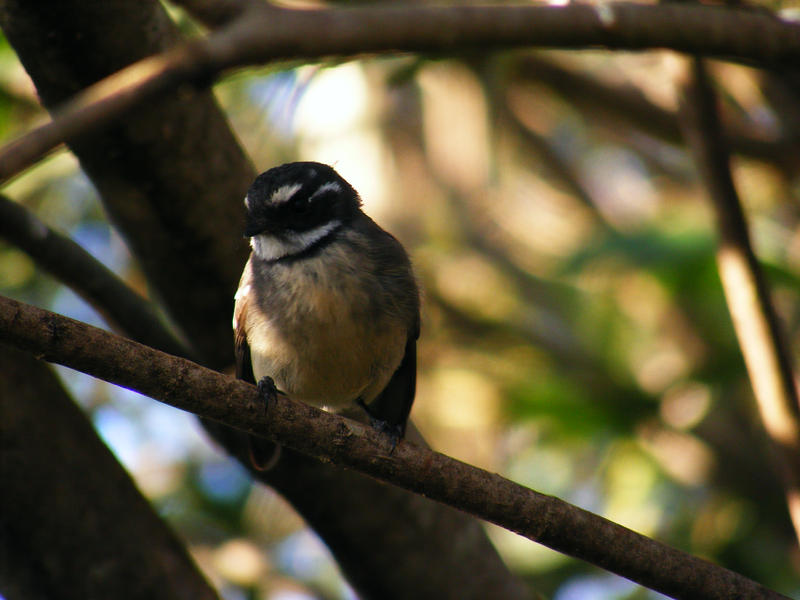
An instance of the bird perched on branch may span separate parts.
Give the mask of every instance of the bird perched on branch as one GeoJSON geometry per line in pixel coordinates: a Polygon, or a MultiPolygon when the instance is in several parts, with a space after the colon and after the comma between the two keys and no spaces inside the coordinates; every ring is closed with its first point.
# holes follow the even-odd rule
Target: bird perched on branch
{"type": "MultiPolygon", "coordinates": [[[[365,408],[374,426],[390,436],[393,446],[403,436],[415,393],[416,371],[416,343],[420,330],[419,293],[408,257],[402,245],[362,211],[358,193],[330,166],[313,162],[295,162],[273,168],[258,176],[247,193],[245,236],[250,238],[252,250],[235,297],[234,324],[237,377],[259,384],[262,394],[274,394],[276,388],[291,398],[335,411],[357,403],[365,408]]],[[[254,466],[265,467],[262,457],[254,456],[254,466]]]]}

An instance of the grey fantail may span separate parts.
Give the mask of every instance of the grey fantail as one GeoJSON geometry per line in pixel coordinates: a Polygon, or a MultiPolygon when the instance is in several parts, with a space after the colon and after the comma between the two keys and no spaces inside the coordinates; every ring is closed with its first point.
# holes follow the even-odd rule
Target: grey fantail
{"type": "Polygon", "coordinates": [[[365,408],[375,426],[392,436],[393,444],[402,437],[414,398],[416,378],[416,342],[420,331],[419,293],[408,256],[401,244],[363,212],[357,191],[330,166],[313,162],[295,162],[273,168],[258,176],[247,193],[245,235],[250,238],[252,250],[235,297],[234,324],[237,377],[261,384],[260,389],[275,387],[293,399],[336,411],[355,403],[365,408]]]}

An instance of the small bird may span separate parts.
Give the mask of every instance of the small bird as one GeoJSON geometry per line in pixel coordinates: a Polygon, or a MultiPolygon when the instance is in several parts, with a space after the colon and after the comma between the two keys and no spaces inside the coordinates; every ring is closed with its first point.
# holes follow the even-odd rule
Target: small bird
{"type": "MultiPolygon", "coordinates": [[[[274,392],[276,388],[295,400],[336,411],[357,403],[367,411],[373,426],[389,435],[393,445],[404,436],[407,419],[414,399],[416,382],[416,345],[420,329],[420,296],[409,258],[402,245],[361,210],[361,201],[357,191],[330,166],[314,162],[293,162],[269,169],[257,177],[245,197],[246,216],[245,237],[250,238],[252,251],[236,294],[233,320],[237,377],[258,384],[262,394],[274,392]]],[[[253,457],[254,467],[263,467],[261,458],[253,457]]]]}

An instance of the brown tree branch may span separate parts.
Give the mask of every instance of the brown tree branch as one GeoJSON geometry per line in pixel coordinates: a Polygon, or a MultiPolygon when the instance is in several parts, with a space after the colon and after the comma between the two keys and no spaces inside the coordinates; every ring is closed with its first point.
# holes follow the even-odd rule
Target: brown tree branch
{"type": "Polygon", "coordinates": [[[23,206],[0,195],[0,236],[24,251],[41,267],[48,271],[82,297],[105,317],[111,325],[132,338],[157,349],[179,356],[190,357],[190,353],[183,343],[169,333],[149,302],[134,292],[116,275],[71,239],[53,230],[23,206]]]}
{"type": "MultiPolygon", "coordinates": [[[[662,48],[771,65],[789,64],[800,60],[800,26],[763,13],[739,9],[678,4],[649,5],[606,3],[602,7],[576,4],[559,7],[545,6],[360,7],[356,9],[285,10],[267,5],[253,5],[208,38],[192,42],[158,56],[148,58],[113,75],[77,96],[58,111],[59,118],[23,136],[0,151],[0,183],[22,171],[63,141],[95,131],[145,101],[153,99],[182,84],[205,86],[227,69],[286,59],[319,59],[331,56],[351,56],[367,53],[424,52],[446,53],[519,47],[608,48],[634,50],[662,48]]],[[[207,17],[224,21],[232,13],[223,10],[221,15],[207,17]]]]}
{"type": "Polygon", "coordinates": [[[745,216],[732,178],[728,149],[722,137],[714,92],[702,61],[698,57],[692,61],[691,79],[685,90],[686,135],[706,184],[715,211],[720,241],[717,256],[718,269],[740,347],[743,354],[763,424],[772,443],[779,474],[783,481],[789,510],[797,536],[800,541],[800,405],[790,357],[766,283],[751,243],[745,216]]]}
{"type": "MultiPolygon", "coordinates": [[[[323,469],[317,460],[284,447],[277,465],[268,472],[253,472],[249,443],[236,436],[236,430],[205,420],[206,427],[225,448],[253,473],[292,501],[292,506],[323,540],[337,542],[330,546],[344,574],[359,596],[366,599],[452,598],[480,600],[493,597],[509,600],[529,600],[535,596],[530,585],[510,574],[489,540],[481,523],[463,512],[369,477],[351,469],[328,463],[323,469]],[[363,557],[360,546],[364,540],[373,553],[363,557]]],[[[408,436],[416,432],[410,427],[408,436]]]]}
{"type": "Polygon", "coordinates": [[[342,465],[466,511],[559,551],[584,560],[676,598],[786,598],[742,576],[645,537],[553,497],[542,495],[501,477],[404,441],[391,452],[387,440],[369,427],[279,396],[265,409],[255,387],[115,335],[50,312],[0,297],[0,340],[34,353],[37,357],[74,368],[246,432],[276,440],[283,445],[319,459],[342,465]]]}
{"type": "Polygon", "coordinates": [[[0,478],[3,488],[0,498],[0,538],[3,544],[0,559],[0,591],[6,600],[109,600],[212,600],[219,598],[192,561],[181,542],[153,510],[129,476],[99,438],[81,410],[71,400],[50,367],[27,354],[0,343],[0,478]]]}
{"type": "Polygon", "coordinates": [[[261,0],[172,0],[172,3],[181,6],[194,18],[207,27],[214,28],[223,26],[240,17],[248,10],[259,9],[260,5],[267,5],[261,0]]]}

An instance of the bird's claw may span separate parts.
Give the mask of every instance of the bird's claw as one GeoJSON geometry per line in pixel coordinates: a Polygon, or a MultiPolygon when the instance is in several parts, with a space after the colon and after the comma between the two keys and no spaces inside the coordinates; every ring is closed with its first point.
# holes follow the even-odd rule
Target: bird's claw
{"type": "Polygon", "coordinates": [[[390,444],[390,450],[389,454],[393,453],[399,441],[403,436],[402,426],[398,425],[393,425],[384,420],[370,417],[370,424],[373,429],[386,436],[387,436],[390,444]]]}
{"type": "Polygon", "coordinates": [[[399,441],[404,435],[404,428],[402,424],[390,424],[387,420],[381,419],[373,415],[368,405],[362,399],[358,399],[357,403],[367,414],[369,418],[371,427],[378,432],[388,437],[389,442],[391,446],[389,454],[393,453],[399,441]]]}
{"type": "Polygon", "coordinates": [[[265,376],[260,379],[257,385],[260,398],[264,401],[264,405],[265,415],[268,410],[270,403],[276,400],[278,391],[274,381],[270,376],[265,376]]]}

